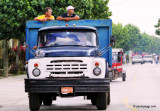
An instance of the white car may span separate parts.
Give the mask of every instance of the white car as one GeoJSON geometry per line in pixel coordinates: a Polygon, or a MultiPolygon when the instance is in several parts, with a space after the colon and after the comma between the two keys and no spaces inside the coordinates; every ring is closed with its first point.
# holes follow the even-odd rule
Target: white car
{"type": "Polygon", "coordinates": [[[137,56],[133,56],[132,59],[132,64],[139,63],[143,64],[143,59],[141,55],[135,55],[137,56]]]}
{"type": "Polygon", "coordinates": [[[150,62],[152,65],[153,61],[153,57],[150,55],[145,55],[143,58],[143,63],[150,62]]]}

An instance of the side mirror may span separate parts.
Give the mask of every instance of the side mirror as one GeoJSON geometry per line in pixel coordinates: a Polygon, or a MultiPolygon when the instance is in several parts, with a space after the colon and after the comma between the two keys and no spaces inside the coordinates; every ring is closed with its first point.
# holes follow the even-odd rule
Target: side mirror
{"type": "Polygon", "coordinates": [[[37,46],[34,46],[33,49],[36,50],[37,48],[37,46]]]}
{"type": "Polygon", "coordinates": [[[116,38],[117,37],[113,35],[111,36],[110,37],[110,44],[113,48],[115,46],[116,38]]]}

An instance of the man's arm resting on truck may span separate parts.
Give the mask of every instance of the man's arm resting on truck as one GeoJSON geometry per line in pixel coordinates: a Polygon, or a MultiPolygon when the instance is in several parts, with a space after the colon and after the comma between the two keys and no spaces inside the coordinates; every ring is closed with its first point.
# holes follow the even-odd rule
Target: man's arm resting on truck
{"type": "Polygon", "coordinates": [[[56,20],[65,20],[66,22],[72,20],[79,20],[80,19],[79,16],[77,16],[70,18],[64,18],[60,16],[58,16],[56,20]]]}
{"type": "Polygon", "coordinates": [[[34,17],[34,20],[44,22],[48,20],[54,20],[54,18],[50,18],[48,17],[41,19],[40,20],[37,16],[35,19],[34,17]]]}

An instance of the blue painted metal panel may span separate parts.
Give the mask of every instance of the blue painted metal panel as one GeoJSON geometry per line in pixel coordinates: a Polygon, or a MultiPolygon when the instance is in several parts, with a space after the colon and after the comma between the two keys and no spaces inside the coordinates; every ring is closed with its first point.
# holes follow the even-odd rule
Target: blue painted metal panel
{"type": "MultiPolygon", "coordinates": [[[[66,26],[67,23],[69,26],[73,26],[74,23],[77,26],[91,26],[96,28],[97,30],[98,35],[99,37],[99,41],[100,49],[102,49],[107,46],[109,45],[110,41],[110,37],[112,34],[112,20],[108,19],[104,19],[102,20],[79,20],[66,22],[62,21],[54,20],[56,21],[37,22],[39,21],[27,21],[26,24],[26,43],[31,47],[33,47],[37,45],[38,29],[40,28],[52,26],[66,26]]],[[[110,50],[108,52],[101,56],[103,57],[108,61],[110,66],[112,66],[112,51],[110,47],[110,50]]],[[[26,52],[26,60],[28,60],[34,57],[33,53],[32,55],[27,49],[26,52]]]]}

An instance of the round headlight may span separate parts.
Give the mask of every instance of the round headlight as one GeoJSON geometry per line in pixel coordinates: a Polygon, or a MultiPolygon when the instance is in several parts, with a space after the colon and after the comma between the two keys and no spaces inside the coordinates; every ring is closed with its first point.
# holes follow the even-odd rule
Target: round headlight
{"type": "Polygon", "coordinates": [[[99,76],[101,73],[101,69],[99,68],[95,68],[93,71],[93,73],[97,76],[99,76]]]}
{"type": "Polygon", "coordinates": [[[41,73],[39,69],[37,68],[35,68],[32,72],[35,77],[38,77],[40,74],[41,73]]]}

